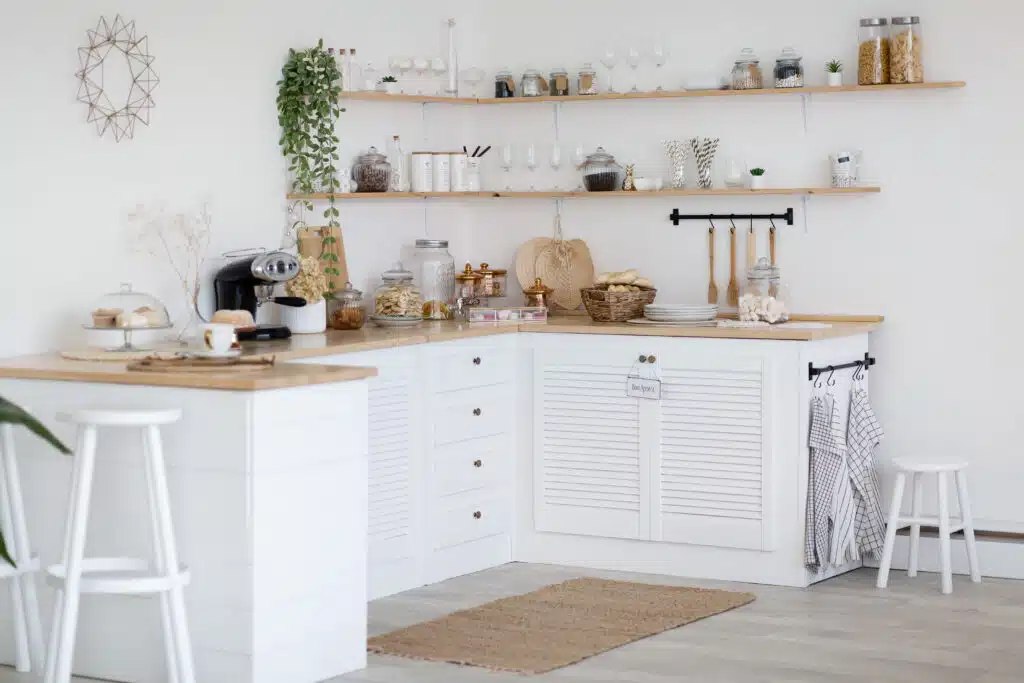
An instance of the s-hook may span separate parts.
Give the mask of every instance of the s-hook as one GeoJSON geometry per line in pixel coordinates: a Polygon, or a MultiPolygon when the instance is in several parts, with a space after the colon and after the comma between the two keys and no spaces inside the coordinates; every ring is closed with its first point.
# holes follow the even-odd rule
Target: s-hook
{"type": "Polygon", "coordinates": [[[836,386],[837,383],[834,378],[835,370],[834,366],[829,366],[830,372],[829,376],[826,382],[827,386],[832,387],[836,386]]]}

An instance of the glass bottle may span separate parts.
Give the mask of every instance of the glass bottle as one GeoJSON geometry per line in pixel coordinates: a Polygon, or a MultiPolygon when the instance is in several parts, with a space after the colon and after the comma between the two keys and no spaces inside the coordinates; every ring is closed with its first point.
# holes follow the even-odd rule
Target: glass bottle
{"type": "Polygon", "coordinates": [[[894,84],[915,83],[924,82],[924,72],[922,58],[922,43],[920,17],[916,16],[892,17],[889,41],[890,49],[890,82],[894,84]]]}
{"type": "Polygon", "coordinates": [[[451,305],[455,299],[455,262],[448,250],[448,240],[417,239],[415,244],[414,263],[414,272],[418,280],[423,297],[422,316],[425,320],[451,320],[451,305]]]}
{"type": "Polygon", "coordinates": [[[407,166],[406,157],[401,144],[400,137],[396,135],[388,145],[388,160],[391,166],[391,176],[389,188],[393,192],[410,192],[410,179],[407,166]]]}
{"type": "Polygon", "coordinates": [[[888,20],[883,17],[861,19],[859,33],[858,78],[858,85],[875,85],[888,84],[890,80],[890,43],[888,33],[888,20]]]}
{"type": "Polygon", "coordinates": [[[362,90],[362,70],[358,62],[357,56],[355,47],[349,50],[348,71],[348,77],[350,85],[349,90],[354,91],[358,91],[362,90]]]}

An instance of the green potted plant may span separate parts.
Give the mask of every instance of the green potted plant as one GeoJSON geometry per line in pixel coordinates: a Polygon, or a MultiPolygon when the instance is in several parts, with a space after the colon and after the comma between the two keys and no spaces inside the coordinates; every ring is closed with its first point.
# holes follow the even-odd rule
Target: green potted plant
{"type": "Polygon", "coordinates": [[[311,196],[322,192],[329,203],[323,215],[327,220],[327,229],[321,231],[322,242],[321,265],[326,276],[339,276],[338,257],[330,247],[338,241],[331,229],[340,227],[338,210],[335,204],[335,196],[339,191],[337,162],[339,140],[336,133],[337,120],[344,109],[340,107],[341,75],[334,57],[325,50],[321,39],[314,47],[300,51],[291,49],[278,84],[277,108],[281,135],[279,142],[283,154],[289,161],[289,171],[293,174],[292,191],[303,196],[303,204],[308,210],[313,211],[311,196]]]}
{"type": "Polygon", "coordinates": [[[379,85],[381,89],[389,94],[395,94],[399,93],[399,86],[397,80],[394,76],[389,75],[382,78],[379,85]]]}
{"type": "Polygon", "coordinates": [[[833,87],[838,87],[843,85],[843,71],[844,67],[842,61],[838,59],[834,59],[826,63],[827,85],[833,87]]]}
{"type": "MultiPolygon", "coordinates": [[[[7,429],[6,425],[22,426],[51,445],[60,452],[64,454],[72,453],[64,444],[33,416],[20,407],[0,396],[0,429],[7,429]]],[[[15,563],[9,554],[3,534],[0,529],[0,558],[6,561],[13,566],[15,563]]]]}
{"type": "Polygon", "coordinates": [[[750,169],[750,189],[763,189],[765,186],[764,182],[765,170],[764,168],[757,167],[750,169]]]}

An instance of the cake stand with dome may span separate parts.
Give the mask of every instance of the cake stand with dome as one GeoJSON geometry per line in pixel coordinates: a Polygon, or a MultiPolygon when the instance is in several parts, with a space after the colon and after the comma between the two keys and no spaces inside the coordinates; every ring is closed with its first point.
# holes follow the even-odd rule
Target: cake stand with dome
{"type": "Polygon", "coordinates": [[[121,346],[107,349],[107,351],[129,353],[147,350],[132,343],[133,333],[138,332],[172,329],[172,325],[166,308],[157,298],[145,293],[133,291],[130,283],[123,283],[119,292],[104,295],[91,310],[88,322],[82,326],[89,330],[114,332],[119,330],[123,335],[123,342],[121,346]]]}

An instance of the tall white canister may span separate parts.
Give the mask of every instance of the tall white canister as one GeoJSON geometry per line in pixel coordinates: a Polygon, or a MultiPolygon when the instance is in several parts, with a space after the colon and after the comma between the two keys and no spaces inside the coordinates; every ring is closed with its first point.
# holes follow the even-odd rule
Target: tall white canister
{"type": "Polygon", "coordinates": [[[456,152],[451,155],[451,190],[454,192],[466,192],[470,190],[469,184],[468,157],[467,153],[463,152],[456,152]]]}
{"type": "Polygon", "coordinates": [[[411,188],[412,192],[433,192],[433,153],[429,152],[414,152],[411,156],[411,188]]]}
{"type": "Polygon", "coordinates": [[[451,166],[452,154],[445,152],[443,153],[434,153],[432,162],[433,180],[433,192],[451,192],[451,166]]]}

